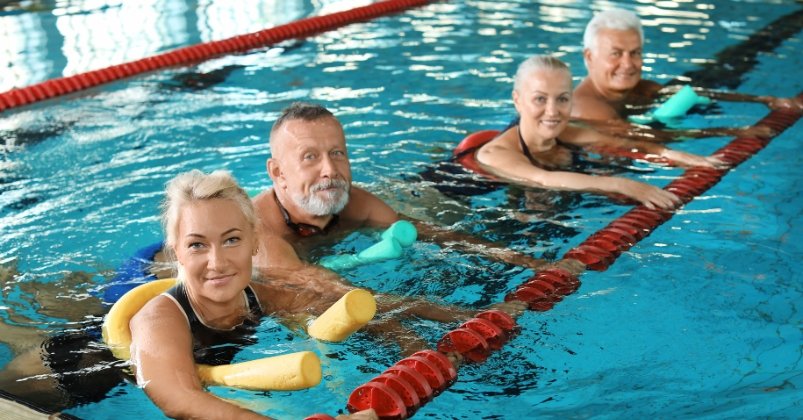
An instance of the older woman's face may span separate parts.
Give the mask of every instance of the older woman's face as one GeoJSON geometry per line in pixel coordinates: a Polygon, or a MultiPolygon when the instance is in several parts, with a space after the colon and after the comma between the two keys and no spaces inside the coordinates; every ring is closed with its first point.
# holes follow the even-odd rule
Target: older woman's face
{"type": "Polygon", "coordinates": [[[521,84],[518,91],[513,91],[513,98],[515,106],[521,117],[521,125],[529,135],[534,134],[546,139],[557,137],[568,125],[572,107],[572,79],[566,72],[558,70],[535,70],[521,84]]]}
{"type": "Polygon", "coordinates": [[[218,302],[224,302],[236,298],[250,282],[252,267],[252,254],[256,246],[255,234],[239,207],[233,201],[221,199],[211,199],[196,202],[181,209],[179,214],[178,235],[174,251],[184,272],[186,285],[193,294],[218,302]]]}

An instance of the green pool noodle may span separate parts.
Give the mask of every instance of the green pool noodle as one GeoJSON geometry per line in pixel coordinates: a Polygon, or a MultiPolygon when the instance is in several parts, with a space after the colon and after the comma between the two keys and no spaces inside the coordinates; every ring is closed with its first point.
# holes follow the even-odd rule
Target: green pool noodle
{"type": "Polygon", "coordinates": [[[401,245],[395,238],[388,238],[390,239],[385,239],[357,254],[358,258],[366,262],[373,262],[399,258],[405,254],[401,245]]]}
{"type": "Polygon", "coordinates": [[[390,238],[381,241],[364,250],[357,255],[351,254],[325,258],[321,260],[320,265],[336,271],[354,268],[368,263],[400,258],[404,252],[400,243],[394,238],[390,238]]]}
{"type": "Polygon", "coordinates": [[[335,257],[329,257],[325,258],[320,261],[320,265],[335,271],[347,270],[365,264],[357,255],[353,254],[348,254],[344,255],[340,255],[335,257]]]}
{"type": "Polygon", "coordinates": [[[699,97],[689,85],[686,85],[672,96],[657,109],[653,113],[654,117],[660,120],[669,119],[683,115],[694,106],[698,104],[706,104],[710,103],[710,99],[706,97],[699,97]]]}
{"type": "Polygon", "coordinates": [[[417,238],[417,231],[414,225],[407,221],[402,220],[396,222],[392,225],[380,235],[381,240],[377,243],[357,254],[349,254],[323,258],[318,264],[335,271],[348,270],[368,263],[400,258],[404,253],[403,248],[411,246],[417,238]]]}
{"type": "Polygon", "coordinates": [[[411,246],[417,238],[417,230],[413,224],[405,220],[400,220],[391,225],[386,231],[381,234],[381,238],[385,240],[389,238],[395,238],[400,244],[404,248],[411,246]]]}

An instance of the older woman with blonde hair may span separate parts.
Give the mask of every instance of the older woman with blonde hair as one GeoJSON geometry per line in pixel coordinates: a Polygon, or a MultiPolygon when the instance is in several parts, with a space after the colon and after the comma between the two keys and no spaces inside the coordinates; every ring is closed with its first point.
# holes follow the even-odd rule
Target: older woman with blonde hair
{"type": "Polygon", "coordinates": [[[476,158],[484,170],[515,183],[549,189],[581,190],[606,194],[622,194],[639,202],[650,208],[671,208],[677,204],[679,199],[672,193],[648,184],[620,177],[593,176],[569,171],[577,157],[577,151],[584,146],[603,145],[638,151],[667,158],[679,164],[689,166],[713,166],[719,164],[719,160],[673,150],[658,144],[628,140],[603,134],[587,128],[569,125],[572,108],[572,81],[571,72],[567,65],[558,59],[547,55],[538,55],[528,59],[519,66],[515,79],[512,99],[520,117],[496,138],[476,150],[476,158]]]}

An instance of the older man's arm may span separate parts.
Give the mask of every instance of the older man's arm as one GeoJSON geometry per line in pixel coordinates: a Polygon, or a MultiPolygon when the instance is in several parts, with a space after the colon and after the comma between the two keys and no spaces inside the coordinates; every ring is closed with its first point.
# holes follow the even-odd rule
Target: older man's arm
{"type": "Polygon", "coordinates": [[[400,219],[407,220],[415,225],[420,239],[463,252],[473,254],[481,255],[495,261],[499,261],[536,270],[546,268],[555,264],[511,249],[482,239],[467,235],[439,226],[408,217],[404,215],[399,215],[400,219]]]}
{"type": "MultiPolygon", "coordinates": [[[[608,101],[585,92],[578,87],[575,93],[572,115],[573,121],[607,134],[652,143],[666,143],[698,138],[751,136],[771,137],[777,134],[767,127],[720,127],[680,130],[659,130],[643,125],[632,123],[624,118],[608,101]]],[[[771,109],[788,109],[803,110],[803,101],[796,98],[779,98],[772,96],[760,96],[731,92],[694,88],[697,94],[717,100],[736,102],[748,102],[763,103],[771,109]]],[[[681,86],[663,86],[654,82],[642,80],[638,88],[632,91],[630,97],[638,103],[638,98],[650,100],[659,95],[671,95],[677,92],[681,86]]]]}
{"type": "MultiPolygon", "coordinates": [[[[702,88],[693,88],[696,94],[710,98],[715,100],[731,102],[745,102],[760,103],[765,105],[772,110],[787,109],[803,110],[803,101],[795,97],[785,98],[781,98],[770,95],[754,95],[742,93],[702,88]]],[[[665,87],[658,92],[660,94],[671,95],[677,92],[681,87],[680,85],[672,85],[665,87]]]]}
{"type": "Polygon", "coordinates": [[[470,236],[461,234],[457,232],[399,214],[386,203],[374,195],[362,189],[352,188],[352,196],[348,206],[354,206],[358,211],[363,212],[362,216],[366,226],[387,227],[399,220],[408,220],[416,226],[419,238],[469,253],[483,255],[493,260],[500,261],[533,269],[547,265],[547,261],[530,256],[500,245],[470,236]]]}

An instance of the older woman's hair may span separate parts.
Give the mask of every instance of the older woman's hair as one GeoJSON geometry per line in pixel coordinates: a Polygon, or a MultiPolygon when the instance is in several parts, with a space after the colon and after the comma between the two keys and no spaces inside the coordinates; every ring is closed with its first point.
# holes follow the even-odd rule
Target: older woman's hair
{"type": "Polygon", "coordinates": [[[230,200],[239,207],[251,228],[255,228],[258,222],[258,218],[253,204],[246,191],[239,186],[233,176],[227,170],[217,170],[209,174],[205,174],[199,170],[193,170],[178,175],[168,182],[166,186],[166,195],[161,206],[162,222],[166,239],[165,251],[170,259],[174,261],[173,247],[177,244],[179,216],[182,208],[197,202],[214,199],[230,200]]]}
{"type": "Polygon", "coordinates": [[[597,45],[598,34],[601,29],[622,30],[636,30],[638,33],[643,46],[644,40],[644,32],[639,18],[635,13],[622,9],[612,9],[598,13],[593,17],[586,27],[584,35],[584,48],[594,50],[597,45]]]}
{"type": "Polygon", "coordinates": [[[518,92],[523,82],[532,72],[542,70],[556,70],[561,71],[567,74],[570,79],[572,75],[570,69],[565,63],[559,59],[548,55],[537,55],[529,58],[519,65],[514,81],[514,91],[518,92]]]}

